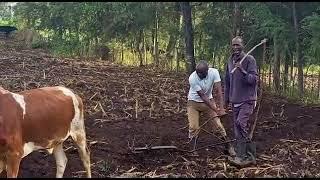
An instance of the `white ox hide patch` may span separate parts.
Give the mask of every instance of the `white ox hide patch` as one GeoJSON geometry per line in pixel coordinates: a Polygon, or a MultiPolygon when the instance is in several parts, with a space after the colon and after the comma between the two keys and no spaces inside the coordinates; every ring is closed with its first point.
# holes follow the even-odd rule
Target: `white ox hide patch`
{"type": "MultiPolygon", "coordinates": [[[[74,109],[75,114],[72,120],[70,129],[69,130],[67,134],[63,139],[62,137],[62,142],[66,140],[69,136],[74,134],[78,128],[79,126],[80,128],[83,123],[80,120],[81,113],[79,107],[79,103],[74,93],[70,90],[64,87],[57,87],[59,91],[60,89],[66,96],[70,96],[72,98],[74,109]]],[[[27,156],[29,154],[34,151],[42,149],[46,149],[48,152],[48,153],[52,154],[53,150],[53,148],[50,148],[51,145],[53,141],[54,140],[50,141],[49,142],[47,147],[36,146],[34,143],[35,142],[29,142],[24,144],[24,152],[23,157],[27,156]]]]}
{"type": "Polygon", "coordinates": [[[75,114],[73,120],[72,118],[71,124],[70,131],[69,131],[71,135],[75,135],[76,132],[77,134],[77,130],[82,128],[83,126],[83,121],[81,119],[82,112],[80,112],[78,99],[77,98],[75,94],[70,90],[64,87],[58,87],[58,89],[62,91],[66,96],[70,96],[72,98],[74,109],[75,114]]]}
{"type": "Polygon", "coordinates": [[[23,112],[23,119],[26,113],[26,104],[24,100],[24,97],[21,95],[13,93],[11,93],[13,97],[20,106],[22,108],[23,112]]]}
{"type": "MultiPolygon", "coordinates": [[[[25,143],[23,149],[24,153],[22,157],[22,158],[26,156],[32,152],[36,150],[42,149],[45,147],[37,146],[32,142],[27,142],[29,143],[25,143]]],[[[51,153],[50,152],[49,150],[50,155],[51,154],[52,152],[52,151],[51,149],[51,153]]]]}

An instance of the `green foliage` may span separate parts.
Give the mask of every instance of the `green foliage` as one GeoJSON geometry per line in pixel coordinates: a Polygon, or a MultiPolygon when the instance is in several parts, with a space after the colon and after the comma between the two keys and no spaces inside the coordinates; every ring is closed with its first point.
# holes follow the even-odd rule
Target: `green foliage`
{"type": "MultiPolygon", "coordinates": [[[[106,46],[111,49],[118,62],[125,64],[139,65],[138,51],[147,57],[145,64],[153,63],[153,54],[155,22],[156,12],[159,20],[158,38],[161,61],[171,64],[175,68],[183,69],[185,60],[184,53],[185,47],[184,30],[180,28],[180,18],[181,14],[179,4],[174,2],[45,2],[20,2],[15,6],[13,18],[4,7],[0,5],[0,23],[4,25],[17,25],[19,29],[33,29],[42,35],[47,41],[36,41],[31,45],[35,48],[44,47],[49,47],[53,53],[69,56],[95,56],[95,46],[106,46]],[[121,56],[121,48],[124,48],[124,58],[123,63],[121,56]],[[146,56],[144,52],[144,46],[146,50],[146,56]]],[[[295,55],[296,49],[294,27],[292,16],[293,2],[239,2],[240,8],[240,15],[239,19],[246,52],[264,38],[268,38],[267,51],[266,66],[272,63],[274,39],[277,39],[282,64],[296,59],[295,55]]],[[[230,55],[230,41],[233,35],[234,17],[234,2],[191,2],[192,7],[195,54],[196,60],[205,59],[222,71],[226,60],[230,55]]],[[[320,53],[320,2],[295,2],[299,29],[299,43],[301,40],[301,50],[305,66],[319,65],[320,53]]],[[[262,59],[262,48],[258,47],[253,53],[257,60],[259,65],[262,59]]]]}
{"type": "Polygon", "coordinates": [[[16,22],[16,20],[14,16],[13,15],[13,11],[12,7],[9,4],[5,3],[1,3],[0,6],[0,25],[4,25],[15,26],[16,22]]]}
{"type": "Polygon", "coordinates": [[[319,35],[320,29],[320,17],[318,14],[314,14],[311,16],[306,17],[303,21],[303,28],[305,35],[304,42],[304,46],[306,50],[306,57],[309,61],[310,59],[310,64],[320,64],[320,33],[319,35]]]}

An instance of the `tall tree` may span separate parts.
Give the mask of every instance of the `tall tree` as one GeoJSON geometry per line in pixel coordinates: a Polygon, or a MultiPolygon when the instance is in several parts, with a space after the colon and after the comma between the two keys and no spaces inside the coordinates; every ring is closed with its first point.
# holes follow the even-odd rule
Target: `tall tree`
{"type": "Polygon", "coordinates": [[[240,14],[241,16],[240,11],[240,2],[233,2],[234,7],[233,18],[233,35],[235,36],[239,36],[240,34],[240,21],[241,19],[240,14]]]}
{"type": "Polygon", "coordinates": [[[159,21],[158,3],[157,5],[158,2],[155,2],[155,12],[154,29],[154,40],[153,38],[154,49],[153,51],[154,61],[157,68],[159,65],[159,48],[158,37],[159,21]]]}
{"type": "Polygon", "coordinates": [[[298,22],[298,18],[299,18],[296,12],[296,2],[292,2],[292,14],[294,26],[295,34],[296,53],[296,57],[298,66],[298,84],[299,96],[302,97],[304,92],[303,86],[304,88],[303,81],[303,62],[300,46],[299,26],[298,22]]]}
{"type": "Polygon", "coordinates": [[[195,62],[194,53],[194,46],[193,33],[192,18],[191,13],[192,15],[192,10],[190,4],[190,2],[180,2],[181,10],[183,14],[184,21],[185,35],[186,53],[187,65],[189,75],[190,74],[194,71],[196,66],[195,62]]]}
{"type": "Polygon", "coordinates": [[[274,55],[273,72],[273,80],[274,84],[275,92],[279,92],[280,88],[280,57],[279,59],[280,55],[279,42],[277,41],[279,41],[277,36],[276,34],[273,40],[274,42],[274,55]]]}

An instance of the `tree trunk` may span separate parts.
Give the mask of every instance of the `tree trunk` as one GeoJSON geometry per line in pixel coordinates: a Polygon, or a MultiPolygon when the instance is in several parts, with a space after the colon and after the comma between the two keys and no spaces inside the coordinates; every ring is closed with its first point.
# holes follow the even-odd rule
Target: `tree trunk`
{"type": "MultiPolygon", "coordinates": [[[[272,64],[273,62],[271,62],[271,60],[270,60],[270,64],[269,64],[269,75],[268,75],[268,84],[269,84],[269,88],[271,88],[272,83],[271,83],[271,76],[272,76],[272,64]]],[[[271,58],[270,58],[271,59],[271,58]]]]}
{"type": "Polygon", "coordinates": [[[177,36],[175,34],[171,34],[169,38],[169,42],[166,49],[165,55],[166,59],[165,57],[166,64],[170,64],[170,70],[172,70],[172,63],[173,59],[172,61],[173,58],[172,53],[175,48],[176,40],[177,42],[177,36]]]}
{"type": "Polygon", "coordinates": [[[134,44],[132,42],[131,47],[131,52],[133,56],[133,61],[131,61],[135,63],[136,61],[136,56],[134,44]]]}
{"type": "MultiPolygon", "coordinates": [[[[79,28],[77,27],[75,27],[75,31],[77,39],[77,44],[82,44],[80,41],[80,37],[79,28]]],[[[83,57],[83,46],[81,47],[76,48],[78,49],[78,55],[79,57],[83,57]]]]}
{"type": "Polygon", "coordinates": [[[124,47],[122,46],[124,46],[122,41],[121,46],[121,64],[123,64],[124,58],[124,47]]]}
{"type": "Polygon", "coordinates": [[[154,52],[153,50],[154,58],[155,66],[158,67],[159,67],[159,57],[158,42],[158,30],[159,26],[158,17],[158,11],[157,2],[155,2],[156,6],[155,18],[154,27],[154,52]]]}
{"type": "Polygon", "coordinates": [[[290,67],[290,83],[291,81],[290,85],[293,86],[294,78],[294,55],[292,54],[291,60],[290,64],[291,62],[290,67]]]}
{"type": "Polygon", "coordinates": [[[154,51],[155,45],[154,47],[155,41],[154,43],[155,37],[154,39],[155,35],[155,29],[153,26],[151,33],[151,41],[149,41],[150,43],[149,51],[152,57],[153,61],[154,64],[155,62],[155,58],[154,51]]]}
{"type": "Polygon", "coordinates": [[[177,41],[175,49],[174,58],[176,61],[176,71],[179,72],[180,66],[180,55],[179,57],[180,51],[178,50],[181,50],[181,37],[180,35],[182,31],[183,21],[183,17],[181,13],[180,12],[179,29],[177,40],[177,41]]]}
{"type": "Polygon", "coordinates": [[[176,40],[176,36],[174,34],[170,34],[169,40],[168,44],[166,48],[166,52],[164,53],[166,53],[166,57],[170,57],[169,56],[172,52],[175,46],[176,40]]]}
{"type": "MultiPolygon", "coordinates": [[[[230,14],[232,14],[230,18],[230,22],[231,20],[232,22],[229,32],[228,30],[229,34],[230,37],[229,42],[231,42],[234,37],[235,32],[234,34],[235,29],[234,24],[235,24],[234,21],[235,23],[234,16],[234,2],[228,2],[228,9],[230,10],[230,14]]],[[[215,11],[214,6],[213,4],[213,11],[215,11]]]]}
{"type": "Polygon", "coordinates": [[[284,85],[283,83],[284,90],[286,93],[288,86],[289,68],[290,60],[289,62],[290,58],[290,53],[288,49],[287,49],[284,58],[285,56],[285,60],[284,73],[284,85]]]}
{"type": "Polygon", "coordinates": [[[206,49],[201,47],[202,45],[202,43],[203,39],[202,41],[203,34],[204,33],[200,32],[199,36],[198,40],[199,38],[198,43],[198,50],[199,48],[198,53],[198,58],[200,59],[204,59],[204,49],[206,49]]]}
{"type": "Polygon", "coordinates": [[[236,36],[240,36],[240,18],[241,20],[240,14],[241,16],[240,11],[240,2],[233,2],[234,7],[233,20],[233,35],[236,36]]]}
{"type": "Polygon", "coordinates": [[[183,15],[184,19],[185,37],[186,50],[186,54],[187,64],[188,74],[190,74],[194,71],[195,71],[196,64],[195,63],[194,53],[193,34],[192,19],[191,14],[192,10],[191,9],[190,2],[180,2],[181,8],[183,15]]]}
{"type": "Polygon", "coordinates": [[[179,68],[180,64],[179,59],[179,52],[178,47],[180,46],[178,46],[180,43],[178,41],[177,45],[178,43],[177,47],[175,49],[175,55],[174,56],[176,57],[174,57],[176,61],[176,71],[179,72],[179,68]]]}
{"type": "Polygon", "coordinates": [[[215,50],[212,54],[213,61],[212,66],[213,67],[215,68],[216,62],[216,55],[215,50]]]}
{"type": "Polygon", "coordinates": [[[260,74],[261,78],[260,78],[262,82],[261,83],[262,87],[264,82],[263,66],[264,62],[266,62],[266,43],[264,43],[263,46],[263,56],[260,68],[261,72],[260,74]]]}
{"type": "MultiPolygon", "coordinates": [[[[198,57],[196,56],[200,53],[198,53],[198,48],[196,44],[198,44],[195,42],[197,42],[196,40],[198,39],[197,34],[193,32],[193,39],[194,43],[193,41],[194,47],[194,57],[198,57]]],[[[191,9],[191,17],[192,21],[191,21],[194,26],[195,23],[196,15],[195,10],[192,11],[191,9]]],[[[191,8],[192,10],[192,5],[191,8]]]]}
{"type": "MultiPolygon", "coordinates": [[[[173,55],[172,55],[176,46],[178,40],[180,36],[179,35],[180,31],[176,32],[171,32],[169,39],[169,42],[166,49],[166,58],[169,62],[170,61],[171,69],[172,71],[173,59],[174,61],[173,55]]],[[[173,19],[174,22],[172,23],[179,27],[179,31],[180,30],[179,21],[181,14],[180,16],[180,12],[178,9],[174,12],[176,12],[175,17],[173,19]]],[[[177,4],[179,5],[178,2],[177,4]]]]}
{"type": "Polygon", "coordinates": [[[147,47],[146,40],[146,34],[144,30],[143,32],[143,43],[144,53],[144,57],[145,65],[147,65],[147,50],[146,45],[147,47]]]}
{"type": "Polygon", "coordinates": [[[279,36],[275,35],[274,40],[274,55],[273,72],[273,79],[275,92],[279,92],[280,88],[280,60],[279,56],[280,52],[279,54],[280,49],[279,48],[278,37],[279,36]]]}
{"type": "Polygon", "coordinates": [[[140,63],[139,64],[140,67],[143,66],[143,61],[142,52],[140,48],[140,46],[143,36],[142,38],[143,34],[143,30],[141,29],[139,32],[138,39],[136,43],[136,51],[138,52],[139,60],[140,63]]]}
{"type": "Polygon", "coordinates": [[[320,70],[318,73],[318,99],[320,99],[320,70]]]}
{"type": "Polygon", "coordinates": [[[219,71],[220,73],[221,67],[222,61],[221,63],[222,57],[224,55],[220,55],[223,53],[219,53],[218,56],[218,61],[217,68],[219,71]]]}
{"type": "Polygon", "coordinates": [[[301,56],[300,42],[299,33],[299,28],[298,19],[296,11],[296,3],[294,2],[292,2],[292,13],[294,25],[295,35],[296,53],[297,62],[298,68],[298,89],[300,98],[302,98],[304,93],[303,90],[304,85],[303,84],[303,60],[301,56]]]}

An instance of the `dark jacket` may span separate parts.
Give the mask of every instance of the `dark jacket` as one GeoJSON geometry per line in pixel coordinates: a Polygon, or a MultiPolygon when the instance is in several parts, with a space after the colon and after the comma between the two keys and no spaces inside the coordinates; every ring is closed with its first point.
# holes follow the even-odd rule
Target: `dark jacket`
{"type": "Polygon", "coordinates": [[[247,56],[241,64],[244,69],[248,74],[243,73],[239,68],[236,69],[233,74],[231,72],[234,67],[234,62],[236,62],[240,61],[244,55],[245,55],[243,51],[237,59],[236,60],[236,56],[231,56],[228,61],[226,69],[225,78],[225,87],[224,89],[225,103],[240,103],[249,101],[253,101],[257,100],[257,91],[258,77],[256,61],[254,57],[250,55],[247,56]]]}

